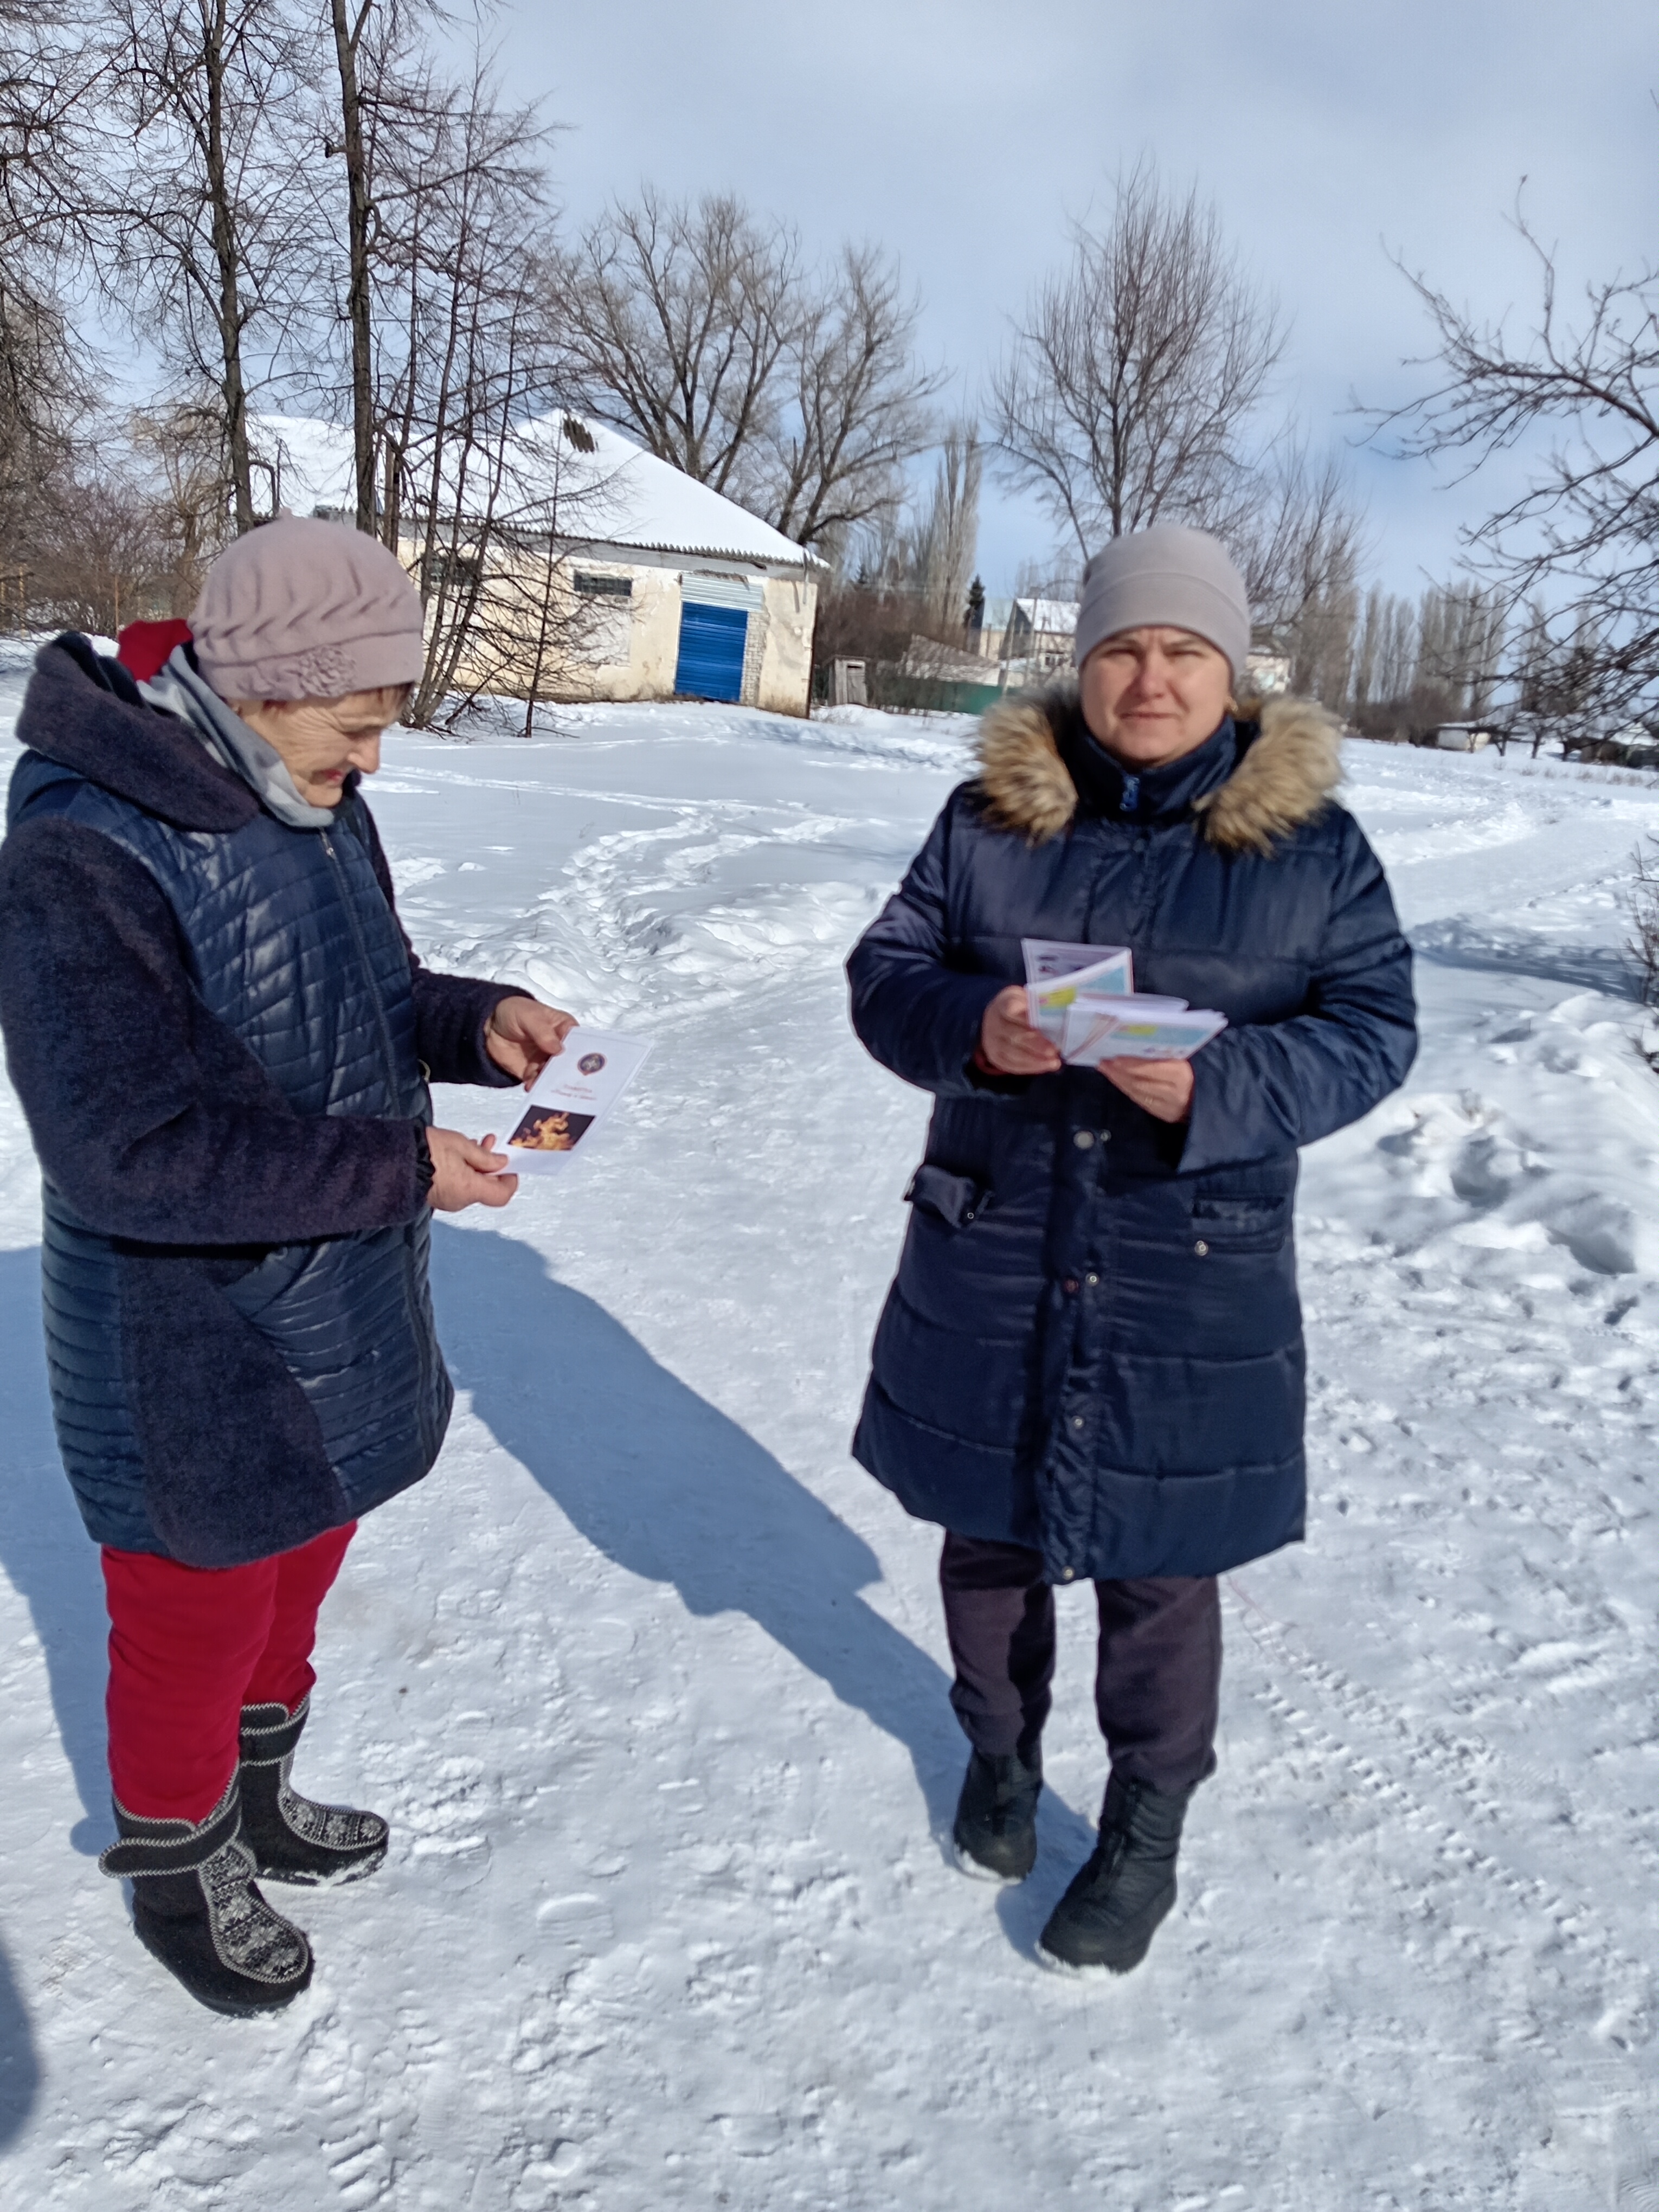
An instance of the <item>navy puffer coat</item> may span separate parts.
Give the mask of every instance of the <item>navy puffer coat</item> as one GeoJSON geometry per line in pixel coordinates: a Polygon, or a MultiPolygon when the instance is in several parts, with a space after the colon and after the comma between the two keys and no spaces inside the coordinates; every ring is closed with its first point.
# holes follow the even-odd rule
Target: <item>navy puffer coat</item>
{"type": "Polygon", "coordinates": [[[1050,1581],[1215,1574],[1304,1534],[1304,1358],[1291,1223],[1299,1147],[1359,1117],[1402,1081],[1416,1050],[1409,957],[1381,867],[1353,818],[1328,797],[1340,775],[1335,727],[1318,708],[1279,701],[1163,769],[1128,777],[1091,741],[1068,687],[988,716],[979,780],[953,794],[900,889],[849,960],[854,1027],[877,1059],[938,1098],[897,1277],[880,1322],[854,1453],[913,1512],[963,1534],[1037,1548],[1050,1581]],[[1138,988],[1223,1011],[1231,1026],[1196,1057],[1190,1121],[1175,1128],[1150,1117],[1091,1068],[1025,1079],[983,1076],[972,1065],[986,1006],[1023,972],[1024,937],[1131,947],[1138,988]]]}
{"type": "Polygon", "coordinates": [[[51,1385],[60,1446],[88,1529],[99,1542],[218,1567],[270,1555],[355,1517],[424,1475],[438,1454],[453,1401],[428,1304],[421,1129],[430,1115],[425,1079],[504,1084],[483,1048],[483,1025],[505,987],[429,974],[416,963],[398,924],[386,865],[368,808],[352,790],[325,830],[295,830],[276,820],[180,721],[146,703],[124,670],[72,636],[43,650],[23,706],[0,873],[0,1010],[9,1066],[43,1165],[43,1286],[51,1385]]]}

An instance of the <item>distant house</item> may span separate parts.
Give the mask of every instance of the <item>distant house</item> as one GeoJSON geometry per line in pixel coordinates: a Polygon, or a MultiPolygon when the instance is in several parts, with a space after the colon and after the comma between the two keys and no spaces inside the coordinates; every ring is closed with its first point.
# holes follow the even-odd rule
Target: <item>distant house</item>
{"type": "MultiPolygon", "coordinates": [[[[509,492],[497,501],[482,588],[473,678],[487,653],[490,688],[522,697],[534,681],[542,696],[577,701],[696,698],[732,702],[803,716],[807,712],[820,560],[743,508],[605,427],[557,414],[527,424],[513,442],[509,492]]],[[[350,432],[307,417],[258,416],[254,434],[282,503],[295,512],[344,516],[352,482],[350,432]]],[[[420,550],[406,542],[400,550],[412,569],[420,550]]]]}
{"type": "MultiPolygon", "coordinates": [[[[1016,686],[1043,683],[1072,666],[1079,604],[1033,597],[985,599],[981,628],[968,631],[969,651],[1000,664],[1000,682],[1016,686]]],[[[1290,657],[1271,647],[1252,649],[1246,664],[1246,689],[1255,696],[1266,696],[1288,690],[1291,671],[1290,657]]]]}
{"type": "Polygon", "coordinates": [[[1265,698],[1287,692],[1291,684],[1291,665],[1290,655],[1268,647],[1250,648],[1246,656],[1244,690],[1255,696],[1265,698]]]}
{"type": "Polygon", "coordinates": [[[1470,752],[1483,749],[1492,742],[1500,734],[1489,726],[1479,723],[1463,721],[1444,723],[1436,726],[1432,733],[1432,742],[1436,748],[1452,751],[1470,752]]]}
{"type": "Polygon", "coordinates": [[[981,659],[1000,663],[1000,682],[1015,686],[1041,684],[1071,666],[1079,605],[1036,597],[1017,597],[1009,599],[986,599],[981,626],[968,632],[968,649],[981,659]]]}

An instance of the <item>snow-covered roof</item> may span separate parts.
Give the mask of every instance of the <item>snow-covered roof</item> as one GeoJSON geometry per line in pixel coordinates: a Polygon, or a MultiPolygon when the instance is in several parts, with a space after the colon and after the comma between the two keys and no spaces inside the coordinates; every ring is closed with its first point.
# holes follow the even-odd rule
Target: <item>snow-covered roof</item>
{"type": "MultiPolygon", "coordinates": [[[[514,439],[509,460],[509,486],[496,512],[583,545],[716,558],[798,568],[822,566],[817,557],[738,505],[600,423],[584,422],[576,426],[592,442],[592,452],[573,443],[565,426],[573,419],[560,412],[530,422],[514,439]]],[[[252,418],[256,447],[279,471],[279,500],[295,512],[349,507],[353,502],[352,440],[348,428],[313,418],[265,414],[252,418]]]]}

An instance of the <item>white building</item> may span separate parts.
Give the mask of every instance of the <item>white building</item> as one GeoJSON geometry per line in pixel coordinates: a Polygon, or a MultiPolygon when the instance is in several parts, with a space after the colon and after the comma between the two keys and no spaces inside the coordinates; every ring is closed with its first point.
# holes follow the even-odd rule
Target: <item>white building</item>
{"type": "MultiPolygon", "coordinates": [[[[497,497],[488,580],[480,604],[494,635],[515,623],[534,629],[537,607],[553,609],[557,665],[550,681],[543,662],[541,696],[580,700],[653,700],[684,696],[726,700],[801,715],[807,712],[819,560],[742,507],[603,426],[556,414],[529,423],[513,442],[507,490],[497,497]]],[[[254,442],[273,479],[275,502],[297,513],[339,517],[348,512],[353,479],[350,432],[340,426],[294,416],[255,418],[254,442]]],[[[520,662],[507,653],[489,687],[523,696],[534,642],[527,634],[520,662]]],[[[412,568],[420,551],[407,541],[399,549],[412,568]]]]}
{"type": "Polygon", "coordinates": [[[970,647],[981,659],[998,661],[1003,672],[999,680],[1018,685],[1042,684],[1071,666],[1079,604],[1033,597],[987,599],[980,630],[970,634],[970,647]]]}

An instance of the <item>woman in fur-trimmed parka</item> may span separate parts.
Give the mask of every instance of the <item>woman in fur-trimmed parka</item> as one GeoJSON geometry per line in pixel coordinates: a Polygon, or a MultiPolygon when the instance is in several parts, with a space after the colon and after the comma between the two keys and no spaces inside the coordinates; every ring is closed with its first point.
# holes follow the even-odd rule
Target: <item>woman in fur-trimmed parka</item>
{"type": "Polygon", "coordinates": [[[1167,526],[1117,540],[1089,565],[1078,629],[1079,685],[999,706],[985,719],[979,778],[954,793],[897,893],[850,958],[854,1027],[877,1059],[938,1099],[899,1270],[879,1326],[855,1455],[914,1513],[945,1528],[941,1578],[956,1674],[951,1700],[973,1747],[955,1828],[960,1863],[1003,1880],[1030,1871],[1054,1650],[1054,1583],[1094,1580],[1102,1625],[1096,1702],[1112,1763],[1099,1844],[1043,1931],[1051,1960],[1122,1971],[1138,1963],[1175,1896],[1174,1863],[1188,1798],[1212,1768],[1220,1660],[1218,1574],[1304,1534],[1304,1359],[1291,1229],[1297,1148],[1361,1116],[1403,1079],[1416,1049],[1409,959],[1381,867],[1353,818],[1331,799],[1340,772],[1336,726],[1317,706],[1279,699],[1247,719],[1231,702],[1250,635],[1243,580],[1217,540],[1167,526]],[[1021,939],[1129,947],[1137,988],[1223,1012],[1229,1026],[1193,1059],[1068,1066],[1027,1017],[1021,939]]]}

